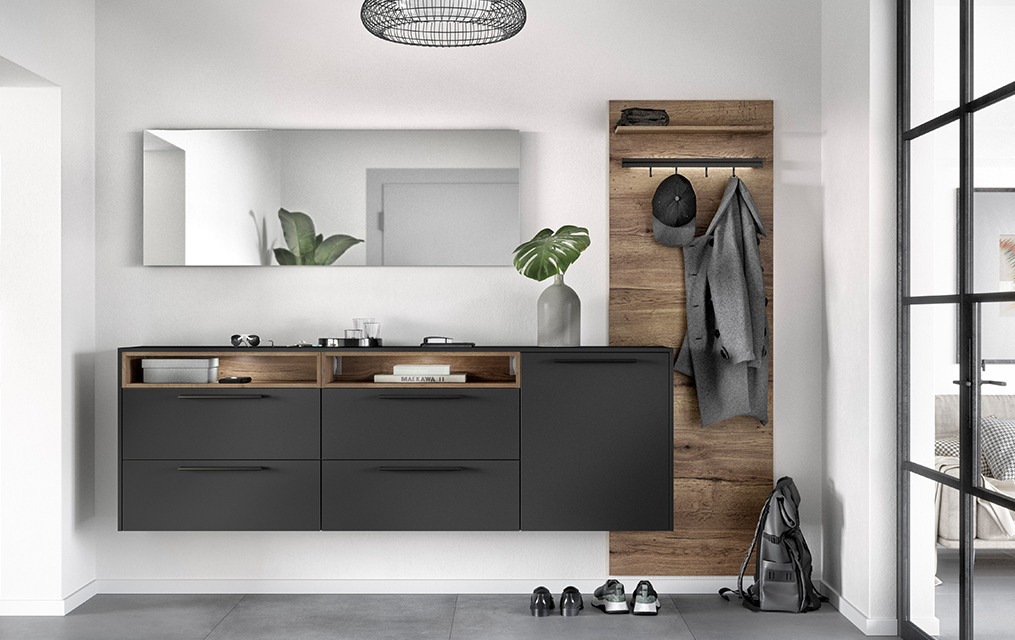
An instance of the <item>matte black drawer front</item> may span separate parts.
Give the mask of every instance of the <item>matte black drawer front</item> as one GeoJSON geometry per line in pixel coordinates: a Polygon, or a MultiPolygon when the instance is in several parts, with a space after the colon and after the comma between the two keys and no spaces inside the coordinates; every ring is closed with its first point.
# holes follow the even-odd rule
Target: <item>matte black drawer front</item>
{"type": "Polygon", "coordinates": [[[620,352],[582,353],[548,351],[523,355],[521,525],[524,530],[672,530],[673,457],[671,353],[667,352],[620,352]],[[581,490],[561,491],[572,486],[581,490]]]}
{"type": "Polygon", "coordinates": [[[248,459],[252,458],[297,459],[320,458],[320,389],[221,389],[122,389],[122,457],[126,459],[248,459]]]}
{"type": "Polygon", "coordinates": [[[237,460],[180,460],[150,461],[122,461],[121,525],[123,530],[320,530],[320,461],[237,460]]]}
{"type": "Polygon", "coordinates": [[[327,530],[519,530],[519,463],[515,461],[480,461],[458,460],[432,461],[406,460],[358,460],[354,461],[323,461],[322,466],[322,526],[327,530]]]}
{"type": "Polygon", "coordinates": [[[517,459],[519,455],[519,392],[515,389],[413,389],[327,389],[322,392],[322,457],[326,459],[517,459]]]}

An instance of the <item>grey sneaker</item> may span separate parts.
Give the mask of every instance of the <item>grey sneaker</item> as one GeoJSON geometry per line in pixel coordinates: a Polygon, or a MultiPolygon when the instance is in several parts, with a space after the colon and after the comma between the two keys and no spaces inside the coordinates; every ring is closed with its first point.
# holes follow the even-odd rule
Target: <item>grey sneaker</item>
{"type": "Polygon", "coordinates": [[[636,615],[656,615],[661,605],[657,594],[650,582],[646,580],[642,580],[637,586],[632,597],[632,613],[636,615]]]}
{"type": "Polygon", "coordinates": [[[629,613],[630,610],[626,598],[623,584],[614,579],[610,579],[603,585],[596,589],[592,600],[592,604],[606,613],[610,614],[625,613],[629,613]]]}

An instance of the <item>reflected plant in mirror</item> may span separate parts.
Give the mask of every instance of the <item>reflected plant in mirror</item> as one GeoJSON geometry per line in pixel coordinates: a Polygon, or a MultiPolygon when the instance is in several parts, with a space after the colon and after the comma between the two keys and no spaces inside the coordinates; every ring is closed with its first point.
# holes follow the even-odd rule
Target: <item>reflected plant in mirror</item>
{"type": "Polygon", "coordinates": [[[345,234],[336,234],[325,239],[323,234],[316,234],[314,222],[310,216],[302,212],[291,212],[280,207],[278,214],[287,248],[274,248],[274,255],[280,265],[331,265],[351,247],[364,241],[345,234]]]}

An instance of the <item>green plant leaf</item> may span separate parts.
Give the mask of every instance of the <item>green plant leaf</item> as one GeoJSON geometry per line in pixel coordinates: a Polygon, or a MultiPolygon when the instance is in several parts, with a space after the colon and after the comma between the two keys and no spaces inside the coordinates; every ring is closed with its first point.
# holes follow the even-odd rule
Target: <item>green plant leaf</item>
{"type": "Polygon", "coordinates": [[[514,267],[523,275],[534,280],[541,281],[558,273],[564,274],[568,268],[590,244],[588,229],[567,224],[555,232],[548,228],[540,231],[531,240],[520,245],[514,251],[514,267]]]}
{"type": "Polygon", "coordinates": [[[306,258],[314,255],[314,247],[316,238],[314,224],[310,216],[301,212],[290,212],[281,207],[278,214],[282,228],[284,238],[289,249],[298,259],[298,264],[307,264],[306,258]]]}
{"type": "Polygon", "coordinates": [[[351,247],[364,241],[348,235],[338,234],[329,237],[318,245],[314,255],[314,262],[318,265],[328,265],[332,264],[351,247]]]}
{"type": "Polygon", "coordinates": [[[282,248],[273,248],[274,254],[277,261],[280,265],[296,265],[300,264],[296,256],[289,250],[282,248]]]}

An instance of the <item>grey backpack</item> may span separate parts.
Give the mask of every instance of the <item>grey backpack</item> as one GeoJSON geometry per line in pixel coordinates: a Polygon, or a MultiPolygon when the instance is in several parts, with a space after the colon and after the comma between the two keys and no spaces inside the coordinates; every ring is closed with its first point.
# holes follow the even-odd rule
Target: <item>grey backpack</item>
{"type": "Polygon", "coordinates": [[[812,557],[799,526],[798,512],[800,496],[791,477],[780,478],[764,505],[751,546],[741,566],[736,591],[724,587],[718,594],[728,601],[727,592],[740,596],[745,607],[757,611],[805,612],[819,609],[823,601],[828,601],[814,587],[811,580],[812,557]],[[746,591],[743,587],[744,573],[755,549],[757,550],[755,581],[746,591]]]}

